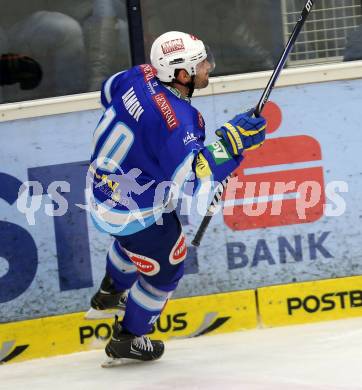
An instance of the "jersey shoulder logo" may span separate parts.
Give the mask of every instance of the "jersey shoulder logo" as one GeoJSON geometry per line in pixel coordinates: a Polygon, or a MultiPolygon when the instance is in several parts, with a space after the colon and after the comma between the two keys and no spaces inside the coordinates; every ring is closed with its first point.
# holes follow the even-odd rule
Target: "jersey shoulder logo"
{"type": "Polygon", "coordinates": [[[183,138],[183,142],[186,147],[189,143],[196,141],[198,141],[198,137],[192,132],[187,131],[185,137],[183,138]]]}

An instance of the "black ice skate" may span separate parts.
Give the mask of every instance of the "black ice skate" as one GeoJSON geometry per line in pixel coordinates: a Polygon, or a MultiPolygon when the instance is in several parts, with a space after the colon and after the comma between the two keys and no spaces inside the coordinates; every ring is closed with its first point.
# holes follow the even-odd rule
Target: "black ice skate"
{"type": "Polygon", "coordinates": [[[103,279],[100,288],[92,298],[91,301],[91,307],[84,317],[87,319],[92,319],[113,318],[115,314],[122,315],[124,312],[127,299],[127,291],[116,292],[112,279],[107,274],[103,279]]]}
{"type": "Polygon", "coordinates": [[[125,363],[129,359],[144,361],[150,361],[159,359],[164,354],[164,343],[159,340],[152,340],[145,336],[141,336],[139,337],[124,331],[121,325],[118,321],[118,317],[116,316],[111,339],[108,343],[105,349],[106,354],[110,359],[103,363],[101,367],[110,367],[119,365],[125,363]]]}

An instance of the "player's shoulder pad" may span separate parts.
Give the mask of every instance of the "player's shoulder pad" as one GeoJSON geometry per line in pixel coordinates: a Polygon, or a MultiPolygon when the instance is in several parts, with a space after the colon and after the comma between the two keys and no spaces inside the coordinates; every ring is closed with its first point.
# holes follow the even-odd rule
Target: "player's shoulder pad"
{"type": "Polygon", "coordinates": [[[111,76],[102,83],[101,92],[101,101],[103,106],[106,107],[111,104],[111,102],[117,90],[117,88],[121,82],[123,80],[128,77],[129,77],[129,73],[132,71],[132,67],[131,69],[123,71],[121,71],[111,76]]]}
{"type": "Polygon", "coordinates": [[[154,91],[152,93],[152,98],[154,105],[161,115],[168,131],[172,132],[178,128],[193,127],[194,125],[197,114],[197,110],[184,100],[181,99],[174,94],[158,81],[158,86],[152,85],[154,91]]]}
{"type": "Polygon", "coordinates": [[[114,74],[104,81],[102,87],[102,91],[105,95],[109,94],[113,95],[113,92],[116,90],[120,83],[121,83],[125,80],[127,80],[131,82],[142,76],[142,73],[140,67],[142,66],[135,66],[128,69],[129,70],[124,70],[114,74]]]}
{"type": "Polygon", "coordinates": [[[157,71],[152,65],[148,64],[140,64],[142,65],[135,66],[134,69],[135,72],[143,77],[145,83],[147,83],[156,77],[157,73],[157,71]]]}
{"type": "Polygon", "coordinates": [[[127,70],[121,71],[113,75],[104,81],[102,85],[101,92],[101,99],[102,105],[106,107],[110,105],[113,98],[121,86],[141,83],[150,80],[155,77],[156,71],[152,66],[148,64],[139,65],[132,67],[127,70]]]}
{"type": "Polygon", "coordinates": [[[160,115],[161,119],[168,131],[173,131],[179,127],[194,127],[197,125],[200,129],[204,129],[204,122],[201,115],[198,111],[187,102],[179,98],[166,88],[157,78],[157,71],[151,64],[142,64],[133,68],[133,71],[138,81],[142,83],[145,94],[149,97],[155,110],[160,115]]]}

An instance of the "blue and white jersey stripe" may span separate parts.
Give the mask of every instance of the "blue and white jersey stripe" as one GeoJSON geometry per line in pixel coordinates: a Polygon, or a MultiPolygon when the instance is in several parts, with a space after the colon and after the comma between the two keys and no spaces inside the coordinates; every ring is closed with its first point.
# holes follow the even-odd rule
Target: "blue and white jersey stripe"
{"type": "Polygon", "coordinates": [[[146,290],[140,283],[138,280],[132,287],[129,294],[136,303],[143,308],[148,311],[155,312],[160,312],[165,304],[169,296],[168,292],[163,296],[159,296],[146,290]]]}

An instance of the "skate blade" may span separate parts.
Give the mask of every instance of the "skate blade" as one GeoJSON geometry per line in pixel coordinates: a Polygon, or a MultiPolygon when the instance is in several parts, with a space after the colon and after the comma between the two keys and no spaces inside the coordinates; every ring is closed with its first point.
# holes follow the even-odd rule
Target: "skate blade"
{"type": "Polygon", "coordinates": [[[101,367],[103,368],[107,368],[118,367],[125,364],[126,363],[128,359],[120,358],[109,358],[102,363],[101,362],[101,367]]]}
{"type": "Polygon", "coordinates": [[[94,319],[105,319],[114,318],[115,315],[117,315],[121,318],[124,314],[124,309],[117,309],[101,310],[97,310],[92,308],[91,307],[85,315],[84,318],[89,320],[94,319]]]}
{"type": "Polygon", "coordinates": [[[146,362],[138,360],[137,359],[123,358],[115,358],[107,357],[107,361],[106,359],[101,365],[102,368],[108,368],[117,367],[125,365],[141,364],[146,362]]]}

